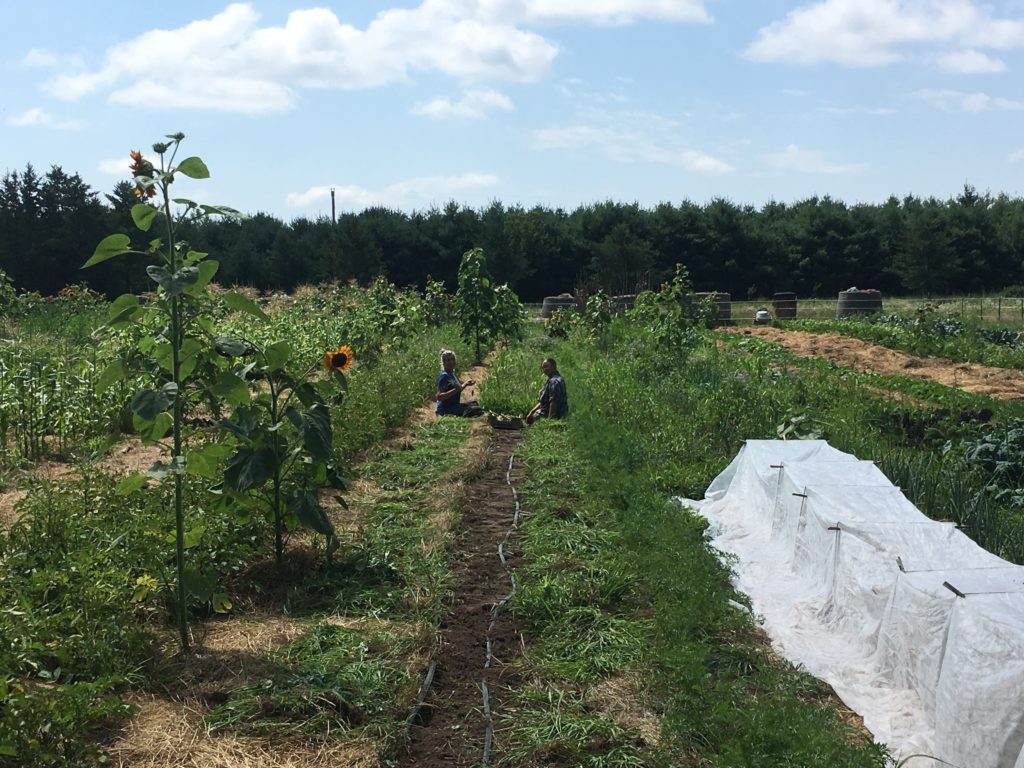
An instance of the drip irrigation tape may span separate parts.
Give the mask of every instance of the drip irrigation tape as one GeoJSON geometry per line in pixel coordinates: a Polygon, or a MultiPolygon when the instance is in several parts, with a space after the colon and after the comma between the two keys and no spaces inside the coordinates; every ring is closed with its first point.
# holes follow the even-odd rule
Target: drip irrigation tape
{"type": "Polygon", "coordinates": [[[489,763],[492,746],[494,729],[493,723],[493,719],[490,707],[489,694],[486,681],[481,681],[481,687],[483,700],[484,714],[487,721],[487,725],[485,731],[484,746],[482,760],[482,764],[486,765],[489,763]]]}
{"type": "Polygon", "coordinates": [[[431,685],[436,669],[436,660],[430,663],[421,685],[413,707],[406,721],[407,725],[411,725],[421,710],[423,706],[431,685]]]}
{"type": "MultiPolygon", "coordinates": [[[[505,547],[518,527],[521,513],[521,509],[517,491],[511,480],[511,473],[515,456],[513,453],[509,458],[508,468],[506,472],[506,483],[510,487],[514,502],[514,512],[512,524],[497,547],[497,553],[511,584],[511,591],[496,603],[491,612],[491,619],[486,634],[486,652],[484,669],[490,668],[494,659],[493,654],[493,640],[492,635],[501,612],[515,594],[517,587],[515,576],[509,565],[505,555],[505,547]]],[[[487,722],[485,733],[482,765],[489,764],[494,728],[486,680],[482,680],[481,685],[484,707],[484,712],[487,722]]]]}

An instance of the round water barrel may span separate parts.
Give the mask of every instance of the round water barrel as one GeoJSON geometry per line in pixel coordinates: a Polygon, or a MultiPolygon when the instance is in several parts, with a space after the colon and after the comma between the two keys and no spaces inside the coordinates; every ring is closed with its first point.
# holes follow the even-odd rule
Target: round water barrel
{"type": "Polygon", "coordinates": [[[796,293],[790,292],[780,292],[774,294],[772,304],[775,318],[780,319],[795,319],[797,316],[797,297],[796,293]]]}
{"type": "Polygon", "coordinates": [[[554,310],[569,307],[575,309],[577,305],[575,298],[570,294],[565,293],[557,296],[550,296],[543,299],[541,310],[541,317],[546,319],[551,317],[554,310]]]}
{"type": "Polygon", "coordinates": [[[727,325],[731,324],[731,294],[722,292],[698,292],[693,295],[693,300],[696,304],[700,304],[706,297],[711,297],[715,304],[716,308],[716,324],[723,325],[727,325]]]}
{"type": "Polygon", "coordinates": [[[848,290],[839,292],[836,315],[837,319],[841,319],[854,316],[866,316],[882,311],[882,293],[876,290],[848,290]]]}

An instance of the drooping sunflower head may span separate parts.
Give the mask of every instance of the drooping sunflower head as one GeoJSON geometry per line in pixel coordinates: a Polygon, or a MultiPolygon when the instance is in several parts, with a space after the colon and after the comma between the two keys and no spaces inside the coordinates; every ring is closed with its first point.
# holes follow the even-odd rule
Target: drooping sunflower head
{"type": "Polygon", "coordinates": [[[132,161],[130,168],[133,178],[143,177],[146,181],[137,181],[134,191],[136,196],[142,198],[150,198],[156,195],[156,189],[149,179],[153,176],[155,170],[153,165],[142,156],[141,152],[132,150],[130,156],[132,161]]]}
{"type": "Polygon", "coordinates": [[[326,352],[323,358],[323,364],[326,369],[343,373],[348,370],[351,364],[353,357],[351,348],[347,345],[342,345],[333,350],[326,352]]]}

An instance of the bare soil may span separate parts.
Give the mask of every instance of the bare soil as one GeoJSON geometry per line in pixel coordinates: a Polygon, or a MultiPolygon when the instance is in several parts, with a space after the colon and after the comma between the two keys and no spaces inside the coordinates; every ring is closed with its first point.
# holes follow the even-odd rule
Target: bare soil
{"type": "Polygon", "coordinates": [[[994,368],[972,363],[959,363],[944,359],[919,357],[835,333],[812,333],[794,330],[785,330],[767,326],[730,329],[735,332],[758,337],[781,345],[798,356],[828,359],[840,366],[860,371],[870,371],[883,375],[904,377],[932,381],[969,392],[1007,401],[1024,400],[1024,372],[1012,369],[994,368]]]}
{"type": "MultiPolygon", "coordinates": [[[[491,435],[487,462],[480,475],[466,485],[465,509],[454,547],[461,556],[455,567],[456,586],[452,609],[442,624],[442,644],[435,658],[437,665],[433,685],[418,723],[411,729],[410,746],[400,765],[418,768],[460,768],[481,764],[488,721],[484,713],[483,685],[487,687],[490,709],[496,719],[503,708],[507,689],[517,682],[517,664],[526,644],[507,610],[500,610],[492,628],[493,609],[511,592],[511,583],[498,555],[498,546],[513,525],[515,502],[506,479],[510,458],[521,440],[520,432],[497,430],[491,435]],[[488,636],[491,640],[491,664],[486,668],[488,636]]],[[[503,552],[510,568],[514,568],[519,557],[512,537],[503,552]]],[[[510,480],[515,485],[520,474],[514,464],[510,480]]]]}

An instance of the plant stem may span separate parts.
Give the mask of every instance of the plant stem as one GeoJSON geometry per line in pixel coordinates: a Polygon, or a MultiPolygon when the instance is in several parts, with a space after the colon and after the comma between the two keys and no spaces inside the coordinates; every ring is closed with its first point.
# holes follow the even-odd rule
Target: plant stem
{"type": "MultiPolygon", "coordinates": [[[[174,474],[174,499],[176,534],[175,554],[177,575],[177,620],[182,652],[186,654],[189,650],[188,625],[186,591],[184,582],[185,562],[184,552],[185,532],[182,476],[178,459],[182,453],[181,431],[182,425],[182,397],[180,375],[180,351],[182,343],[181,312],[179,297],[173,293],[170,297],[171,317],[172,379],[176,387],[172,413],[172,428],[173,442],[171,462],[174,474]]],[[[165,218],[167,225],[168,249],[170,274],[175,275],[178,269],[177,249],[174,240],[173,222],[171,214],[168,182],[164,181],[162,185],[165,218]]]]}
{"type": "MultiPolygon", "coordinates": [[[[275,428],[273,435],[274,468],[273,483],[273,505],[275,536],[275,554],[276,564],[279,570],[283,568],[283,537],[282,530],[283,524],[281,510],[281,494],[282,468],[279,459],[279,443],[278,432],[275,428]]],[[[276,427],[278,423],[278,398],[279,394],[271,373],[268,378],[270,388],[271,424],[276,427]]]]}

